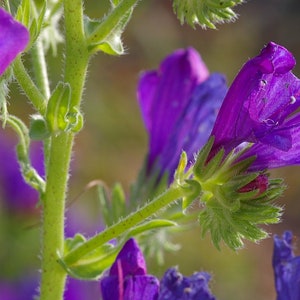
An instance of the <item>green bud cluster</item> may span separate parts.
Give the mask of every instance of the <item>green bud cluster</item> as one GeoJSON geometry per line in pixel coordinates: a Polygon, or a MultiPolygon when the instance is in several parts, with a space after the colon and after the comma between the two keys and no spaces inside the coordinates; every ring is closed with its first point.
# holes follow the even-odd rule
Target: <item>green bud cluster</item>
{"type": "Polygon", "coordinates": [[[173,8],[178,18],[182,24],[185,22],[193,27],[197,24],[204,28],[208,27],[209,28],[215,29],[215,23],[221,23],[236,20],[237,16],[231,8],[238,4],[243,2],[243,0],[173,0],[173,8]]]}
{"type": "MultiPolygon", "coordinates": [[[[214,157],[208,160],[209,155],[213,144],[213,138],[209,141],[199,154],[193,167],[193,177],[186,182],[194,191],[196,185],[199,185],[199,189],[198,199],[200,196],[201,204],[204,206],[199,215],[199,220],[201,228],[201,232],[203,236],[209,231],[214,245],[219,249],[219,245],[222,240],[232,249],[242,248],[244,239],[256,242],[264,238],[268,235],[264,230],[259,227],[260,224],[270,224],[279,222],[282,208],[270,203],[283,193],[284,187],[281,179],[269,179],[267,173],[249,172],[248,169],[256,157],[251,157],[244,160],[239,159],[246,149],[239,151],[233,151],[227,155],[224,154],[224,149],[219,150],[214,157]],[[268,187],[264,190],[260,190],[260,186],[255,186],[250,189],[242,189],[260,176],[268,177],[268,187]]],[[[183,209],[186,209],[192,202],[190,198],[183,198],[183,209]]]]}

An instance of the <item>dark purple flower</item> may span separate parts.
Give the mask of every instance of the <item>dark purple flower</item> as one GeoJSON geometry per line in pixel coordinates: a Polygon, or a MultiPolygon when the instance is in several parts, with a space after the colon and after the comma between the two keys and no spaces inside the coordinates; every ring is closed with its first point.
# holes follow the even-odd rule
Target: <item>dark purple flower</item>
{"type": "Polygon", "coordinates": [[[68,278],[64,295],[64,300],[73,300],[94,299],[100,299],[99,282],[95,281],[89,281],[79,280],[72,278],[68,278]]]}
{"type": "Polygon", "coordinates": [[[177,166],[180,155],[182,150],[186,151],[189,160],[193,160],[193,154],[199,150],[206,142],[208,138],[215,120],[217,112],[220,106],[227,89],[223,76],[218,74],[214,74],[210,76],[206,67],[199,54],[192,47],[185,50],[181,49],[176,51],[164,59],[158,70],[145,72],[141,77],[138,87],[138,98],[142,112],[143,117],[149,136],[149,149],[147,165],[148,172],[152,171],[156,163],[162,175],[166,170],[172,176],[177,166]]]}
{"type": "MultiPolygon", "coordinates": [[[[28,185],[25,182],[21,175],[16,153],[15,148],[17,141],[13,140],[10,136],[4,133],[4,131],[0,130],[0,161],[1,165],[0,174],[0,197],[6,207],[10,210],[24,212],[34,211],[38,200],[38,192],[28,185]]],[[[39,143],[33,143],[31,149],[31,156],[32,164],[40,174],[43,174],[43,156],[42,145],[39,143]]]]}
{"type": "Polygon", "coordinates": [[[286,231],[281,238],[275,234],[274,239],[273,265],[275,276],[275,285],[277,293],[277,300],[300,300],[300,256],[295,256],[293,252],[292,243],[292,232],[286,231]]]}
{"type": "Polygon", "coordinates": [[[158,295],[159,283],[156,277],[147,274],[146,265],[143,255],[138,245],[135,240],[132,238],[127,241],[118,255],[109,272],[108,276],[103,278],[101,281],[101,289],[103,300],[156,300],[158,295]]]}
{"type": "Polygon", "coordinates": [[[0,75],[2,75],[9,65],[16,57],[17,55],[25,49],[29,41],[29,33],[25,26],[13,19],[13,17],[7,12],[4,9],[0,8],[0,75]]]}
{"type": "Polygon", "coordinates": [[[176,268],[172,268],[167,270],[162,279],[160,289],[158,300],[211,300],[215,300],[215,298],[212,294],[208,286],[208,283],[210,279],[210,274],[203,272],[199,272],[195,273],[189,277],[184,277],[176,268]]]}
{"type": "Polygon", "coordinates": [[[27,274],[27,277],[20,280],[14,280],[16,281],[8,280],[1,280],[0,283],[0,299],[3,300],[16,300],[33,299],[35,294],[36,296],[37,294],[37,280],[32,278],[32,277],[27,274]]]}
{"type": "Polygon", "coordinates": [[[295,60],[291,53],[283,47],[272,42],[270,42],[261,52],[260,54],[246,63],[238,74],[230,87],[218,114],[212,133],[215,139],[212,155],[222,147],[228,152],[245,142],[254,144],[247,153],[241,158],[245,158],[254,155],[257,157],[250,169],[255,171],[284,166],[300,163],[300,114],[294,112],[300,107],[300,81],[291,71],[295,64],[295,60]]]}

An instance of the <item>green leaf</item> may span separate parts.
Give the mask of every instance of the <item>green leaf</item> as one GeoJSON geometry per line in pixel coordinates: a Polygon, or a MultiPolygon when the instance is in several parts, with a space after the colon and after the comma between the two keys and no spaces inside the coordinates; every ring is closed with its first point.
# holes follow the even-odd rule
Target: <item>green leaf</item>
{"type": "Polygon", "coordinates": [[[176,222],[164,219],[155,219],[153,220],[147,221],[140,225],[136,226],[132,229],[128,231],[128,232],[122,239],[124,242],[129,238],[151,230],[160,229],[173,226],[177,226],[177,224],[176,222]]]}
{"type": "Polygon", "coordinates": [[[30,138],[34,140],[43,140],[46,138],[50,137],[50,133],[48,129],[47,124],[44,118],[40,115],[39,115],[36,114],[31,116],[29,134],[30,138]]]}
{"type": "Polygon", "coordinates": [[[15,19],[22,23],[22,24],[28,28],[30,28],[30,21],[31,9],[31,5],[30,0],[22,0],[21,4],[18,7],[17,13],[16,14],[15,19]]]}
{"type": "Polygon", "coordinates": [[[125,194],[121,185],[117,183],[114,186],[112,190],[111,195],[109,195],[103,184],[98,184],[98,197],[102,215],[106,225],[109,226],[113,224],[118,222],[121,218],[126,216],[127,212],[126,203],[126,198],[125,194]]]}
{"type": "Polygon", "coordinates": [[[48,102],[46,113],[46,120],[49,131],[56,134],[63,131],[67,131],[78,132],[82,128],[83,124],[83,117],[79,111],[76,107],[70,107],[71,93],[71,86],[67,83],[59,82],[51,96],[48,102]]]}
{"type": "MultiPolygon", "coordinates": [[[[121,245],[115,248],[112,244],[106,243],[86,255],[79,260],[75,263],[70,265],[66,264],[62,258],[59,259],[59,262],[66,271],[71,277],[77,278],[83,280],[94,280],[98,279],[101,275],[113,262],[119,250],[121,245]]],[[[79,234],[75,234],[74,238],[70,238],[65,241],[65,248],[64,255],[75,249],[86,242],[86,240],[83,235],[79,234]]]]}
{"type": "Polygon", "coordinates": [[[66,117],[69,110],[69,106],[71,98],[71,88],[69,84],[61,82],[59,82],[52,94],[48,102],[46,113],[46,120],[48,124],[48,127],[51,132],[56,133],[66,130],[68,127],[68,122],[66,117]]]}
{"type": "MultiPolygon", "coordinates": [[[[132,8],[125,15],[121,17],[117,25],[110,29],[110,31],[106,34],[104,38],[102,37],[98,40],[92,42],[88,47],[90,53],[92,54],[101,51],[107,54],[112,55],[121,55],[125,53],[121,38],[121,36],[127,24],[131,17],[132,13],[132,8]]],[[[105,18],[101,20],[92,20],[86,17],[84,25],[85,25],[85,32],[87,37],[92,35],[98,28],[101,28],[102,23],[105,22],[105,18]]],[[[114,1],[117,3],[119,1],[114,1]]],[[[114,5],[113,8],[114,10],[114,5]]]]}

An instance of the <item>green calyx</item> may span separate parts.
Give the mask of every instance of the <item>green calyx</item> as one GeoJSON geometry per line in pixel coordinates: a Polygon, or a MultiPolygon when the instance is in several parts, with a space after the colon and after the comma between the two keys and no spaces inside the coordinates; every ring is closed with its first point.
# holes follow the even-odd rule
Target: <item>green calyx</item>
{"type": "MultiPolygon", "coordinates": [[[[193,167],[193,178],[185,183],[192,183],[190,187],[194,190],[197,182],[200,187],[198,196],[204,207],[199,215],[199,220],[202,236],[210,232],[214,245],[219,249],[219,245],[222,240],[232,249],[236,250],[244,245],[243,240],[246,239],[256,242],[268,236],[268,234],[258,226],[261,224],[270,224],[279,222],[281,213],[281,208],[270,203],[283,193],[284,187],[281,180],[275,179],[269,179],[267,174],[247,171],[250,166],[256,157],[251,157],[244,160],[239,159],[246,149],[237,152],[233,151],[226,156],[223,149],[219,150],[214,156],[208,160],[209,155],[213,145],[213,138],[211,138],[199,154],[193,167]]],[[[183,199],[183,209],[190,205],[192,201],[183,199]]]]}
{"type": "Polygon", "coordinates": [[[209,28],[216,29],[215,24],[218,23],[233,21],[237,18],[237,16],[232,9],[234,6],[243,2],[243,0],[173,0],[173,8],[178,18],[182,24],[186,22],[188,24],[193,27],[197,24],[204,28],[208,27],[209,28]]]}

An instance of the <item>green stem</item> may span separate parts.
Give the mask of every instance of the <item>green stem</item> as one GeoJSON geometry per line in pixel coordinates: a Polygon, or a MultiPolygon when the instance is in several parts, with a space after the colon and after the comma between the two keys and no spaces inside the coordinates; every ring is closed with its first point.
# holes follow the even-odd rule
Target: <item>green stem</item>
{"type": "MultiPolygon", "coordinates": [[[[42,272],[40,300],[60,300],[63,296],[66,274],[62,267],[56,262],[63,252],[64,244],[64,224],[65,202],[69,167],[73,141],[74,137],[74,133],[62,133],[57,136],[52,136],[47,166],[47,176],[45,196],[43,200],[44,208],[43,218],[42,255],[42,272]]],[[[80,105],[89,56],[87,49],[83,28],[83,4],[81,0],[64,0],[64,13],[66,41],[65,82],[69,83],[71,87],[71,101],[73,105],[80,105]]]]}
{"type": "Polygon", "coordinates": [[[43,115],[46,109],[46,99],[44,96],[37,87],[27,72],[23,64],[20,55],[15,61],[13,65],[14,67],[14,74],[19,84],[25,93],[28,98],[32,103],[37,110],[39,112],[43,115]]]}
{"type": "Polygon", "coordinates": [[[36,83],[41,92],[47,100],[50,96],[50,90],[48,76],[47,67],[45,59],[45,55],[44,51],[43,46],[40,40],[37,40],[35,44],[33,45],[31,54],[33,65],[33,67],[36,83]]]}
{"type": "Polygon", "coordinates": [[[99,234],[95,236],[66,255],[63,260],[67,265],[71,265],[77,262],[81,258],[85,255],[94,250],[98,247],[114,238],[118,237],[129,229],[155,214],[160,210],[173,202],[178,199],[183,197],[187,192],[181,186],[171,187],[171,188],[141,208],[136,212],[128,216],[116,224],[108,228],[99,234]]]}
{"type": "Polygon", "coordinates": [[[71,134],[63,133],[57,136],[53,136],[52,140],[47,172],[46,185],[46,189],[43,201],[43,233],[42,256],[42,274],[41,285],[40,300],[62,299],[65,284],[66,274],[57,262],[60,253],[63,253],[64,245],[64,226],[65,198],[71,150],[72,148],[73,137],[71,134]]]}
{"type": "Polygon", "coordinates": [[[136,5],[139,0],[123,0],[118,4],[104,20],[95,30],[88,38],[88,44],[90,45],[96,43],[103,40],[111,33],[112,29],[116,27],[124,15],[126,15],[129,11],[131,9],[136,5]]]}
{"type": "Polygon", "coordinates": [[[65,0],[64,3],[65,31],[66,29],[66,45],[65,78],[65,82],[69,83],[72,89],[72,95],[71,106],[79,106],[81,101],[83,87],[85,82],[85,78],[89,59],[89,55],[87,46],[86,39],[84,32],[83,19],[83,10],[82,12],[83,5],[82,0],[65,0]],[[77,79],[79,78],[83,79],[80,81],[77,79]]]}

